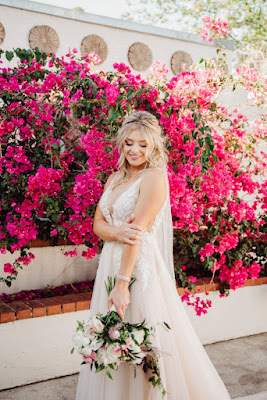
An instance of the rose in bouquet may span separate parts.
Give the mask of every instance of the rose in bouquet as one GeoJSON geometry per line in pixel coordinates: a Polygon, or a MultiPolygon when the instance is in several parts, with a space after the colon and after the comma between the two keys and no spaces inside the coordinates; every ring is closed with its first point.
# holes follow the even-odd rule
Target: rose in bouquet
{"type": "MultiPolygon", "coordinates": [[[[111,370],[117,370],[119,366],[122,362],[126,362],[134,367],[134,377],[136,374],[136,366],[143,367],[144,372],[149,375],[149,380],[153,386],[161,389],[163,397],[166,393],[161,380],[158,358],[159,351],[151,343],[150,338],[153,334],[155,327],[147,327],[144,319],[141,323],[134,324],[122,321],[116,311],[113,305],[106,315],[99,313],[90,316],[87,322],[77,321],[78,325],[72,339],[73,346],[71,353],[76,349],[83,357],[83,364],[88,363],[95,372],[105,370],[108,377],[112,379],[111,370]]],[[[116,276],[113,280],[108,276],[108,283],[105,284],[108,295],[116,281],[116,276]]],[[[169,325],[163,321],[164,328],[170,329],[169,325]]],[[[131,286],[134,280],[130,281],[131,286]]]]}

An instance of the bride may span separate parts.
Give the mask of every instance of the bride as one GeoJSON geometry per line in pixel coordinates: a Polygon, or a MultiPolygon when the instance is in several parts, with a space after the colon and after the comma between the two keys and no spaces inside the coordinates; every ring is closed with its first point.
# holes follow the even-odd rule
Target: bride
{"type": "MultiPolygon", "coordinates": [[[[142,322],[145,317],[148,326],[156,326],[153,343],[160,351],[159,364],[163,385],[167,391],[166,400],[230,400],[230,395],[196,334],[177,292],[174,277],[172,246],[173,237],[167,169],[167,157],[162,133],[156,117],[145,111],[136,111],[126,117],[118,133],[117,142],[119,151],[118,170],[110,176],[106,183],[103,194],[97,207],[94,220],[94,232],[105,241],[99,262],[90,309],[93,315],[99,312],[106,314],[108,308],[114,305],[122,320],[132,323],[142,322]],[[106,293],[104,284],[108,276],[116,276],[117,280],[115,286],[108,297],[106,293]],[[159,324],[165,321],[170,325],[171,330],[166,330],[159,324]],[[136,278],[129,291],[128,284],[130,277],[136,278]]],[[[136,378],[133,369],[126,363],[122,363],[117,370],[112,372],[112,380],[106,376],[105,371],[96,373],[90,370],[90,364],[81,364],[76,395],[76,400],[158,400],[162,398],[161,391],[153,387],[141,367],[136,369],[136,378]]]]}

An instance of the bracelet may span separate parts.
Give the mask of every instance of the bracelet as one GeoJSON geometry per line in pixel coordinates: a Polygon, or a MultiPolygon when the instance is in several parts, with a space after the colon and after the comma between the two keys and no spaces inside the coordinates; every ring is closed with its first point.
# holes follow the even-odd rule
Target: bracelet
{"type": "Polygon", "coordinates": [[[126,277],[122,275],[117,275],[117,279],[118,278],[125,281],[130,282],[130,278],[126,277]]]}

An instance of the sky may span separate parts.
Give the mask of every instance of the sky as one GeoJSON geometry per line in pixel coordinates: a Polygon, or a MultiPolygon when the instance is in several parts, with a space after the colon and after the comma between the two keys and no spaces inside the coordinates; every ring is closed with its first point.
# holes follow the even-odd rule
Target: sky
{"type": "Polygon", "coordinates": [[[121,18],[121,14],[126,11],[127,7],[127,0],[68,0],[33,0],[36,2],[47,4],[70,9],[77,7],[82,7],[85,12],[116,18],[121,18]]]}

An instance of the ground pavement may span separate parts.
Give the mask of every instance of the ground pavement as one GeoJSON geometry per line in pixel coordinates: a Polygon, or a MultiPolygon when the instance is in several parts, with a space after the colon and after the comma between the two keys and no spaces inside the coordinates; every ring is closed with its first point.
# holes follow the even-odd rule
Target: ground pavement
{"type": "MultiPolygon", "coordinates": [[[[232,399],[239,400],[267,400],[267,333],[264,333],[216,343],[204,346],[209,356],[225,384],[229,392],[232,399]]],[[[6,390],[0,391],[0,400],[75,400],[75,396],[78,378],[78,374],[68,376],[6,390]]],[[[200,397],[199,400],[205,400],[200,397]]],[[[217,399],[215,394],[214,400],[217,399]]]]}

